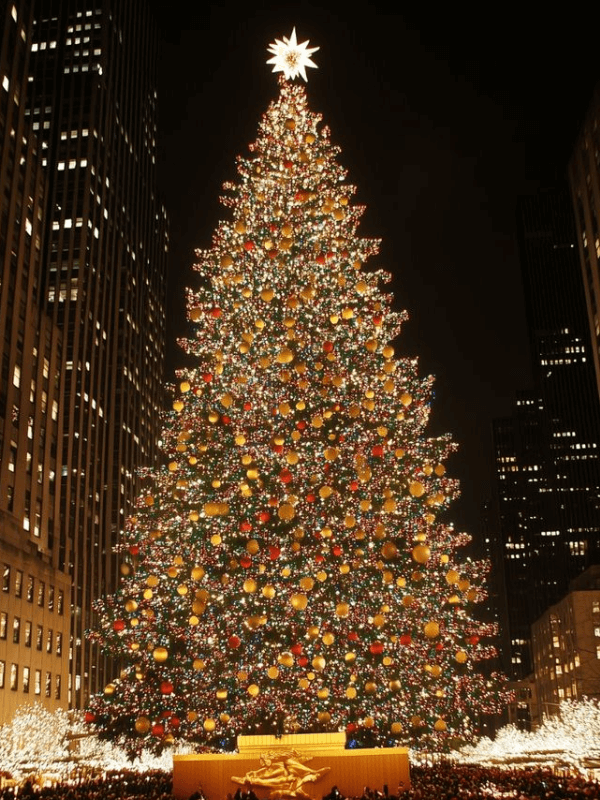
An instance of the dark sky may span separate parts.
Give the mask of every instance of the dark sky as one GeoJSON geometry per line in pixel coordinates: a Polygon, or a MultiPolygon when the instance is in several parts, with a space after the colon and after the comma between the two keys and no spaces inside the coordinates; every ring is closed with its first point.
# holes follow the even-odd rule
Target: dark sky
{"type": "Polygon", "coordinates": [[[383,12],[377,5],[337,6],[262,4],[250,12],[202,3],[167,20],[163,1],[160,23],[163,34],[159,88],[159,144],[161,185],[170,220],[169,374],[182,363],[182,352],[173,342],[185,330],[184,287],[195,284],[194,249],[208,247],[217,221],[229,213],[217,202],[223,181],[236,178],[235,159],[255,138],[260,117],[278,93],[276,77],[266,63],[268,44],[297,28],[298,39],[321,49],[313,56],[320,69],[308,71],[308,104],[331,128],[333,142],[342,148],[340,159],[357,191],[354,201],[367,206],[358,234],[383,239],[376,265],[393,272],[396,307],[410,312],[396,349],[403,355],[418,356],[421,374],[436,376],[430,434],[450,432],[460,448],[448,466],[461,483],[462,495],[449,516],[477,538],[482,504],[490,494],[492,462],[491,420],[509,414],[516,390],[530,387],[527,337],[515,235],[516,198],[564,176],[569,155],[594,86],[600,76],[599,11],[583,14],[577,3],[553,17],[547,6],[480,6],[476,14],[448,5],[440,8],[418,3],[400,13],[383,12]]]}

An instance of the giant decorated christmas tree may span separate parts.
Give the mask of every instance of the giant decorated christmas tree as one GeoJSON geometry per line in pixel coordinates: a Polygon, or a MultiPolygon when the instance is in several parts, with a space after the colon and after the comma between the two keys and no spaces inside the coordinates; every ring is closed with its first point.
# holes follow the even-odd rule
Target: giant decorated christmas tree
{"type": "Polygon", "coordinates": [[[187,293],[187,313],[194,335],[182,343],[196,366],[183,371],[163,428],[164,466],[144,474],[145,486],[120,546],[122,579],[119,591],[98,603],[101,625],[91,634],[120,665],[120,674],[90,704],[86,718],[105,736],[126,738],[133,752],[182,740],[219,748],[241,733],[346,730],[355,741],[378,745],[426,743],[435,746],[472,736],[480,713],[498,711],[506,700],[503,678],[478,672],[477,663],[494,656],[493,627],[477,621],[472,609],[484,596],[485,564],[459,559],[459,550],[470,540],[445,521],[447,507],[458,494],[457,482],[446,475],[445,461],[455,448],[449,436],[427,436],[433,379],[419,377],[416,359],[397,355],[393,346],[406,315],[393,310],[393,297],[381,288],[392,276],[368,265],[379,243],[356,235],[362,208],[352,204],[353,192],[321,116],[309,110],[303,83],[315,49],[297,41],[295,32],[270,47],[280,93],[264,115],[248,156],[238,159],[238,182],[224,185],[227,218],[218,224],[210,249],[197,252],[201,288],[187,293]]]}

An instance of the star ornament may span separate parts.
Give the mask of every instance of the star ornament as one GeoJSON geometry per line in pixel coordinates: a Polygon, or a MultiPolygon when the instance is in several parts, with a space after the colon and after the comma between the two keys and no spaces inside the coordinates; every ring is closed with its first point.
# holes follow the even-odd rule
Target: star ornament
{"type": "Polygon", "coordinates": [[[268,50],[274,56],[265,63],[274,64],[272,72],[283,72],[286,79],[294,79],[300,75],[307,82],[306,67],[318,68],[309,56],[321,48],[317,47],[308,48],[308,40],[302,43],[297,42],[295,26],[290,37],[285,37],[281,40],[276,39],[274,43],[269,45],[268,50]]]}

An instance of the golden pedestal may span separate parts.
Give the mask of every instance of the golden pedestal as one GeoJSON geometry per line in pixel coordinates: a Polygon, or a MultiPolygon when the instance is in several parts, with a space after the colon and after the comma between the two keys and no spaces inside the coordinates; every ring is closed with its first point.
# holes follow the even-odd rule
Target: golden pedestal
{"type": "MultiPolygon", "coordinates": [[[[228,794],[233,795],[241,785],[232,781],[233,777],[242,777],[261,768],[260,755],[280,751],[295,751],[306,760],[306,766],[315,771],[328,770],[316,780],[304,783],[300,790],[318,800],[330,792],[335,785],[344,797],[361,796],[365,787],[381,790],[387,785],[391,795],[410,786],[408,752],[407,748],[344,749],[346,737],[343,733],[329,733],[284,735],[280,738],[264,735],[238,737],[238,753],[179,755],[173,756],[173,795],[179,800],[187,800],[201,786],[207,800],[226,800],[228,794]]],[[[276,787],[251,784],[255,794],[262,800],[277,791],[276,787]]]]}

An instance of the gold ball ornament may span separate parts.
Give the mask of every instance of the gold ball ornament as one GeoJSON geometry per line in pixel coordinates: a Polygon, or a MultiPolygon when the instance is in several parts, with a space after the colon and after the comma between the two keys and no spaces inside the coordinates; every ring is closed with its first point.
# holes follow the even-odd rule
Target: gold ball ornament
{"type": "Polygon", "coordinates": [[[135,728],[136,732],[142,735],[148,733],[152,724],[147,716],[141,716],[136,719],[135,724],[135,728]]]}
{"type": "Polygon", "coordinates": [[[434,730],[440,732],[446,731],[447,729],[447,725],[444,720],[438,718],[434,724],[434,730]]]}
{"type": "Polygon", "coordinates": [[[213,718],[208,718],[204,720],[203,727],[206,732],[211,732],[215,730],[216,726],[216,722],[213,718]]]}
{"type": "Polygon", "coordinates": [[[168,650],[164,647],[156,647],[153,651],[152,655],[155,661],[162,663],[166,661],[169,655],[168,650]]]}
{"type": "Polygon", "coordinates": [[[321,656],[317,656],[311,661],[312,666],[315,671],[320,672],[324,670],[326,665],[325,659],[321,656]]]}
{"type": "Polygon", "coordinates": [[[423,630],[424,633],[427,638],[436,638],[440,632],[440,628],[438,623],[434,621],[429,621],[424,625],[423,630]]]}
{"type": "Polygon", "coordinates": [[[409,492],[412,496],[417,498],[422,496],[425,491],[423,484],[419,481],[412,481],[409,485],[409,492]]]}
{"type": "Polygon", "coordinates": [[[427,545],[421,544],[413,548],[412,555],[413,558],[417,563],[424,564],[429,560],[431,553],[430,549],[427,545]]]}
{"type": "Polygon", "coordinates": [[[293,608],[297,610],[303,610],[307,607],[308,601],[308,597],[304,594],[298,593],[291,596],[290,602],[293,608]]]}
{"type": "Polygon", "coordinates": [[[455,570],[450,569],[446,574],[446,580],[448,584],[453,585],[458,583],[460,578],[459,573],[455,570]]]}
{"type": "Polygon", "coordinates": [[[284,521],[288,521],[292,520],[295,516],[295,511],[294,506],[288,503],[284,503],[278,507],[278,515],[280,519],[284,521]]]}
{"type": "Polygon", "coordinates": [[[468,658],[467,652],[460,650],[456,652],[455,656],[455,660],[459,663],[463,664],[467,662],[468,658]]]}
{"type": "Polygon", "coordinates": [[[294,658],[291,652],[284,652],[279,655],[277,660],[280,664],[284,666],[289,667],[293,666],[294,662],[294,658]]]}
{"type": "Polygon", "coordinates": [[[260,694],[260,690],[259,686],[255,684],[251,684],[248,688],[248,694],[252,697],[256,697],[260,694]]]}

